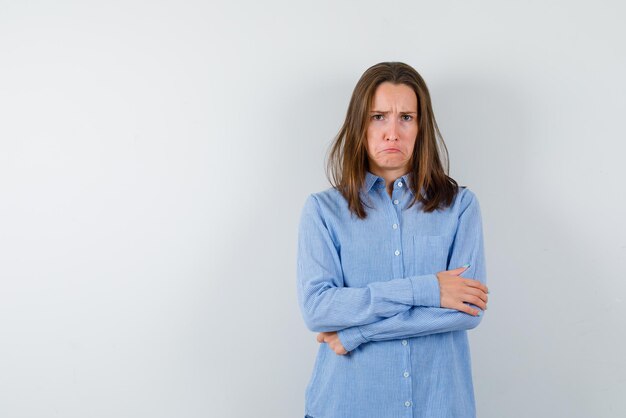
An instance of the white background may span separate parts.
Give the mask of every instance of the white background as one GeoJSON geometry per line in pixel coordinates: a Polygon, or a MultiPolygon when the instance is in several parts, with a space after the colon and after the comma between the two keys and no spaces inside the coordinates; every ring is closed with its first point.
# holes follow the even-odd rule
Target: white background
{"type": "Polygon", "coordinates": [[[304,416],[304,394],[317,348],[315,334],[307,330],[298,311],[295,286],[296,227],[306,195],[329,187],[324,174],[324,156],[343,119],[352,89],[365,69],[380,61],[401,60],[417,68],[429,85],[437,118],[450,153],[451,176],[477,193],[482,208],[491,303],[481,326],[470,332],[477,407],[479,417],[626,417],[625,388],[626,246],[625,139],[626,69],[624,7],[619,1],[456,1],[434,2],[313,1],[215,2],[126,0],[122,1],[0,1],[0,417],[41,417],[254,417],[283,418],[304,416]]]}

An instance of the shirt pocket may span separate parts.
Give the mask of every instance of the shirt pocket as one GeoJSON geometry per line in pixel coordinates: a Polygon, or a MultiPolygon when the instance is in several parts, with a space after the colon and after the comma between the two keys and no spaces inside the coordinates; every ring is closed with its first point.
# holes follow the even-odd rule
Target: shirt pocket
{"type": "Polygon", "coordinates": [[[415,270],[415,274],[430,274],[448,270],[448,264],[450,249],[452,241],[452,236],[446,235],[413,235],[413,253],[415,270]]]}

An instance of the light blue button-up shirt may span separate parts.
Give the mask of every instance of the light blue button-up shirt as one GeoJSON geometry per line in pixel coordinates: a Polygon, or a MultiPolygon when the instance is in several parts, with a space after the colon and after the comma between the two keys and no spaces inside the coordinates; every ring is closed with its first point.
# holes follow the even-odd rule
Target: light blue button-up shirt
{"type": "Polygon", "coordinates": [[[421,202],[407,208],[413,197],[407,174],[394,182],[392,196],[387,193],[384,179],[367,172],[361,195],[366,204],[367,218],[362,220],[350,213],[346,200],[334,187],[309,196],[302,211],[299,230],[297,273],[298,300],[304,321],[309,329],[316,332],[338,331],[338,337],[349,354],[337,355],[325,343],[320,345],[311,377],[305,392],[305,414],[315,418],[402,418],[476,417],[467,331],[477,326],[484,317],[440,307],[440,292],[436,273],[471,264],[461,277],[476,279],[486,284],[486,277],[481,216],[477,198],[468,188],[460,187],[452,206],[429,213],[423,212],[421,202]]]}

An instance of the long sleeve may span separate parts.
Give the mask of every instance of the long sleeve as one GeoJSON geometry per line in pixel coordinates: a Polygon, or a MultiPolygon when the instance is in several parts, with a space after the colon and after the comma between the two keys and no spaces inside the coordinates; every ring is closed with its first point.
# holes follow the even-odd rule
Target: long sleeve
{"type": "MultiPolygon", "coordinates": [[[[370,341],[379,341],[414,337],[443,332],[472,329],[478,326],[484,315],[482,311],[480,316],[475,316],[452,309],[433,307],[416,306],[398,313],[391,317],[366,325],[347,328],[339,331],[338,335],[345,349],[351,351],[363,343],[370,341]]],[[[474,194],[467,189],[461,200],[461,208],[458,225],[452,245],[447,269],[454,269],[467,263],[471,265],[462,275],[462,277],[475,279],[486,285],[486,272],[481,215],[478,200],[474,194]]],[[[468,304],[476,309],[480,309],[472,304],[468,304]]]]}
{"type": "Polygon", "coordinates": [[[333,331],[372,323],[407,311],[414,306],[440,306],[439,285],[435,274],[431,274],[371,282],[365,287],[345,287],[340,257],[329,230],[318,201],[312,194],[306,202],[301,215],[298,242],[297,281],[298,299],[303,318],[308,328],[314,332],[333,331]]]}

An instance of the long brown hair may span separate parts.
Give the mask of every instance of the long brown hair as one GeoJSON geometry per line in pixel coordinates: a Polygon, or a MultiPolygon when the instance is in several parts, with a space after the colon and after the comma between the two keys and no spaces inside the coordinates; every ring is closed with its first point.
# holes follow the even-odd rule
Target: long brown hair
{"type": "Polygon", "coordinates": [[[425,82],[415,69],[408,65],[400,62],[382,62],[371,67],[365,71],[355,86],[348,108],[345,120],[329,151],[326,169],[327,176],[332,185],[341,192],[347,201],[351,212],[363,220],[367,215],[359,193],[364,183],[366,172],[369,168],[367,153],[365,146],[370,107],[377,87],[384,82],[407,85],[413,89],[417,97],[418,107],[417,111],[418,131],[415,145],[411,159],[410,186],[415,195],[410,207],[418,201],[422,203],[424,212],[431,212],[443,206],[450,206],[458,190],[458,183],[446,174],[449,172],[448,152],[434,117],[430,96],[425,82]],[[445,172],[439,151],[445,155],[446,168],[445,172]]]}

